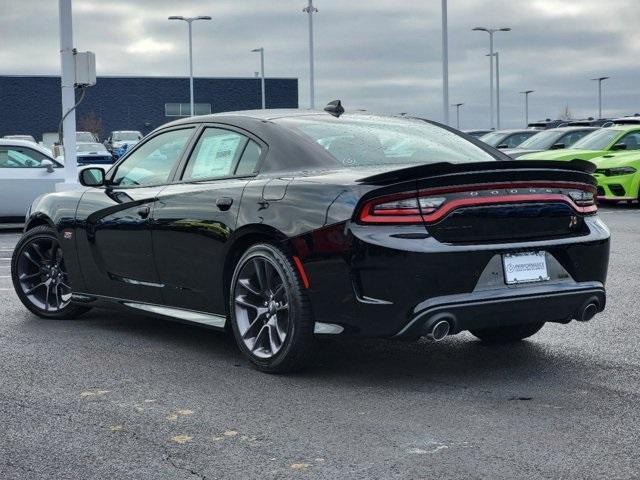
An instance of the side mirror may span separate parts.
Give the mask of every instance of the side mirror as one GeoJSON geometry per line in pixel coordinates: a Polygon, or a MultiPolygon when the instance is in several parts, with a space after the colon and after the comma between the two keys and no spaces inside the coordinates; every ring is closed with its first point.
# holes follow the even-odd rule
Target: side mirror
{"type": "Polygon", "coordinates": [[[47,172],[49,173],[53,173],[54,171],[54,162],[48,159],[43,159],[40,164],[42,166],[40,167],[46,168],[47,172]]]}
{"type": "Polygon", "coordinates": [[[565,144],[563,143],[556,143],[552,145],[551,150],[560,149],[565,149],[565,144]]]}
{"type": "Polygon", "coordinates": [[[510,147],[506,144],[500,144],[496,147],[499,149],[505,149],[510,147]]]}
{"type": "Polygon", "coordinates": [[[612,150],[616,151],[617,150],[625,150],[627,149],[627,145],[623,143],[617,143],[619,144],[615,144],[612,148],[612,150]]]}
{"type": "Polygon", "coordinates": [[[79,174],[79,181],[81,185],[89,187],[99,187],[105,185],[105,169],[98,167],[92,167],[81,170],[79,174]]]}

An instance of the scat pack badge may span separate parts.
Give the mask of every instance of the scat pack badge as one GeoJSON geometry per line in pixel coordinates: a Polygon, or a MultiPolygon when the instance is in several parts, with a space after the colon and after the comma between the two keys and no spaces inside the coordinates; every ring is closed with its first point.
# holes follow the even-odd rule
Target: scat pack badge
{"type": "Polygon", "coordinates": [[[71,230],[66,230],[64,231],[63,232],[63,237],[65,240],[69,240],[72,239],[73,235],[73,231],[71,230]]]}

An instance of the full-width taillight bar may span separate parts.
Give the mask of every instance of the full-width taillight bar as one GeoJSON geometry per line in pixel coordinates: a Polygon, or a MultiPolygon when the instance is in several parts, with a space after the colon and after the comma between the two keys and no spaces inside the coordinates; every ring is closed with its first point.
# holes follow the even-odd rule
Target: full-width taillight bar
{"type": "Polygon", "coordinates": [[[365,202],[359,211],[358,222],[368,224],[416,224],[437,222],[456,209],[464,207],[499,204],[542,202],[560,202],[570,205],[577,213],[592,214],[597,211],[595,195],[596,189],[591,185],[572,182],[527,182],[523,183],[470,185],[420,190],[415,192],[392,194],[374,198],[365,202]]]}

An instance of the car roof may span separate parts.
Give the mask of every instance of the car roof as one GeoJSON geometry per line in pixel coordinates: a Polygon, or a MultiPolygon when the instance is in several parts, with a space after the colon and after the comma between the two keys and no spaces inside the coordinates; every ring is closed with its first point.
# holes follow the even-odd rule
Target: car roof
{"type": "Polygon", "coordinates": [[[537,133],[543,130],[537,130],[529,128],[530,129],[506,129],[496,130],[488,133],[508,134],[519,133],[524,133],[533,132],[537,133]]]}
{"type": "Polygon", "coordinates": [[[592,126],[588,126],[584,125],[586,126],[572,126],[558,127],[546,130],[549,131],[566,131],[585,130],[597,130],[601,128],[599,127],[592,126]]]}
{"type": "Polygon", "coordinates": [[[0,138],[0,146],[10,146],[27,147],[40,152],[46,155],[51,159],[51,152],[47,149],[36,143],[30,141],[15,139],[8,139],[0,138]]]}

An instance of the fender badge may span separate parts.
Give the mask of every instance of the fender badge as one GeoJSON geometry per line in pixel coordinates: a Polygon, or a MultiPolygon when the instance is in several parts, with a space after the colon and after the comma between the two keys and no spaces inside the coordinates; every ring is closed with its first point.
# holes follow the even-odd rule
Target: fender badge
{"type": "Polygon", "coordinates": [[[68,240],[73,238],[73,232],[71,230],[67,230],[63,232],[63,238],[68,240]]]}

